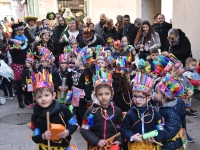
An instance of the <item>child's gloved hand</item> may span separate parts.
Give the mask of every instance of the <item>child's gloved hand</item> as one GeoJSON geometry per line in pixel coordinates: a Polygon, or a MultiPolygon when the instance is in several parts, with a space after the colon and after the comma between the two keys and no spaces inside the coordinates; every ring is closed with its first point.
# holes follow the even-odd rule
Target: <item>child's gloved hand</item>
{"type": "Polygon", "coordinates": [[[59,138],[65,138],[69,135],[69,131],[67,130],[66,130],[62,132],[57,135],[59,138]]]}
{"type": "Polygon", "coordinates": [[[108,141],[103,139],[102,139],[98,142],[98,146],[103,147],[108,144],[108,141]]]}
{"type": "Polygon", "coordinates": [[[51,131],[44,131],[46,132],[42,134],[43,141],[44,140],[50,140],[50,139],[52,135],[51,131]]]}

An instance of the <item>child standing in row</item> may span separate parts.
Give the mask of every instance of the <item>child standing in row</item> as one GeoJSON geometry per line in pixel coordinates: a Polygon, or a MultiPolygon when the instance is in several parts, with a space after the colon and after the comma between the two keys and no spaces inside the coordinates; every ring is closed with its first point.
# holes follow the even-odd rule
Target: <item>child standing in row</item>
{"type": "Polygon", "coordinates": [[[148,140],[144,141],[143,140],[140,136],[141,135],[148,132],[152,131],[156,129],[156,126],[159,126],[161,123],[161,117],[159,113],[155,110],[149,102],[151,99],[151,88],[154,84],[154,80],[145,74],[139,73],[140,74],[136,74],[136,76],[134,79],[134,83],[132,91],[133,97],[133,103],[131,108],[127,113],[122,123],[121,131],[122,135],[128,142],[128,150],[137,149],[140,147],[144,147],[143,148],[155,150],[156,146],[152,143],[152,139],[149,138],[148,140]]]}
{"type": "Polygon", "coordinates": [[[182,99],[178,97],[184,93],[184,91],[181,86],[177,81],[175,81],[171,75],[167,75],[157,84],[155,89],[154,96],[154,100],[155,100],[161,103],[160,107],[159,112],[164,119],[163,125],[165,130],[162,132],[164,132],[163,136],[159,137],[158,141],[162,141],[163,147],[162,145],[162,149],[172,150],[181,148],[183,144],[179,133],[182,123],[181,123],[183,116],[184,118],[185,105],[182,99]]]}
{"type": "Polygon", "coordinates": [[[97,70],[97,75],[98,79],[95,83],[95,96],[97,97],[98,101],[95,102],[86,112],[83,118],[82,128],[81,129],[81,133],[84,138],[88,143],[88,148],[99,147],[108,149],[105,147],[107,146],[111,147],[111,144],[116,146],[121,144],[122,140],[121,136],[118,136],[114,138],[112,143],[108,143],[111,141],[107,141],[107,139],[118,133],[118,129],[121,121],[122,115],[122,113],[120,109],[114,105],[111,101],[114,93],[113,94],[112,83],[112,77],[111,73],[106,72],[102,69],[97,70]]]}
{"type": "Polygon", "coordinates": [[[33,109],[33,114],[31,118],[31,129],[32,129],[34,133],[32,137],[32,139],[35,143],[39,144],[39,150],[44,150],[48,149],[47,144],[47,140],[50,140],[50,149],[55,149],[64,150],[69,146],[71,138],[71,136],[76,130],[78,126],[75,118],[68,108],[64,105],[63,105],[58,101],[54,100],[56,95],[54,91],[54,86],[52,82],[52,75],[47,73],[45,70],[41,73],[41,72],[33,74],[32,73],[33,93],[34,97],[33,97],[36,102],[37,103],[33,109]],[[47,122],[46,113],[49,112],[50,116],[50,123],[52,123],[52,126],[56,124],[62,126],[63,131],[59,133],[55,133],[51,131],[51,127],[50,125],[50,130],[47,130],[47,122]]]}
{"type": "Polygon", "coordinates": [[[33,88],[32,84],[31,75],[33,71],[34,65],[33,67],[34,63],[34,54],[31,52],[29,52],[26,57],[27,57],[25,63],[25,67],[22,73],[22,90],[24,91],[24,95],[25,99],[24,100],[26,105],[28,105],[27,109],[33,108],[35,104],[33,102],[33,98],[32,94],[33,88]]]}
{"type": "Polygon", "coordinates": [[[93,57],[93,53],[91,49],[86,46],[87,47],[84,47],[78,55],[78,56],[75,62],[75,66],[79,69],[77,69],[75,74],[72,76],[73,82],[72,93],[73,91],[72,101],[72,105],[73,105],[75,109],[75,113],[77,117],[78,122],[80,126],[82,125],[82,121],[84,114],[86,110],[87,101],[90,101],[91,99],[91,91],[92,87],[90,74],[88,69],[94,60],[93,57]]]}

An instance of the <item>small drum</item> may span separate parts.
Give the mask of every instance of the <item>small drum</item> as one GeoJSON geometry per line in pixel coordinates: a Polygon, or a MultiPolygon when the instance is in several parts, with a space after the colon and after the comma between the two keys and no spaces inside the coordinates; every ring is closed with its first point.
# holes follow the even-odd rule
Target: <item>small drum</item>
{"type": "Polygon", "coordinates": [[[4,97],[0,97],[0,105],[4,105],[6,103],[6,99],[4,97]]]}

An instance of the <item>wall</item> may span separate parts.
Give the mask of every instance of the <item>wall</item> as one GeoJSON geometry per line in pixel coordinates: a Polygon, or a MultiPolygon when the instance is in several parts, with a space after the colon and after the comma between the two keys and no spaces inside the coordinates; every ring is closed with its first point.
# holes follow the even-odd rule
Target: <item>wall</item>
{"type": "Polygon", "coordinates": [[[99,21],[100,14],[105,13],[108,18],[114,20],[114,23],[116,23],[116,16],[118,15],[122,15],[129,14],[131,18],[131,22],[135,22],[134,21],[136,17],[136,1],[134,0],[120,0],[120,2],[115,0],[88,0],[88,8],[89,12],[88,14],[92,19],[93,22],[96,23],[99,21]]]}
{"type": "Polygon", "coordinates": [[[170,19],[172,19],[173,11],[173,0],[162,0],[161,7],[161,13],[165,15],[165,18],[166,22],[170,23],[170,19]]]}
{"type": "Polygon", "coordinates": [[[10,16],[8,17],[12,16],[11,1],[11,0],[10,1],[8,0],[7,1],[3,0],[4,1],[0,1],[0,19],[3,19],[5,17],[10,16]]]}
{"type": "Polygon", "coordinates": [[[200,33],[199,29],[200,25],[199,15],[200,5],[200,1],[198,0],[174,0],[173,3],[173,27],[176,28],[180,28],[184,33],[185,31],[186,35],[189,39],[190,40],[193,54],[193,57],[197,59],[199,62],[200,58],[199,51],[200,45],[199,34],[197,33],[200,33]]]}
{"type": "Polygon", "coordinates": [[[152,25],[154,18],[154,17],[156,14],[161,12],[161,0],[136,0],[136,5],[137,5],[136,9],[137,9],[136,11],[137,17],[141,18],[143,20],[148,20],[152,25]]]}

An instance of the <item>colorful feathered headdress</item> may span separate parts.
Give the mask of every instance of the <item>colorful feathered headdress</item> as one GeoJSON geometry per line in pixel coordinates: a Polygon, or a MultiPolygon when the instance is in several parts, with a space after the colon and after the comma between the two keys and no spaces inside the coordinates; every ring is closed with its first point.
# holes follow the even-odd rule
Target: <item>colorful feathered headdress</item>
{"type": "Polygon", "coordinates": [[[70,55],[67,53],[63,53],[65,54],[60,54],[59,59],[59,63],[68,63],[70,55]]]}
{"type": "Polygon", "coordinates": [[[184,90],[180,84],[180,82],[179,84],[176,80],[175,81],[171,75],[167,74],[157,85],[156,87],[167,97],[170,99],[173,99],[173,97],[177,97],[184,94],[184,90]]]}
{"type": "Polygon", "coordinates": [[[170,55],[169,60],[170,60],[164,70],[164,72],[169,72],[172,66],[173,64],[177,70],[178,69],[182,63],[182,62],[175,57],[171,52],[170,55]]]}
{"type": "Polygon", "coordinates": [[[143,60],[144,59],[140,59],[139,62],[138,68],[141,69],[143,69],[147,72],[151,72],[151,66],[148,62],[143,60]]]}
{"type": "Polygon", "coordinates": [[[101,45],[97,45],[95,48],[97,57],[96,56],[96,60],[105,60],[106,62],[107,54],[104,50],[104,49],[101,45]]]}
{"type": "Polygon", "coordinates": [[[52,79],[52,75],[49,73],[45,71],[47,70],[43,70],[41,74],[41,72],[37,73],[32,73],[32,77],[33,91],[39,88],[50,88],[54,89],[54,85],[52,79]]]}
{"type": "Polygon", "coordinates": [[[127,51],[131,53],[134,49],[135,51],[135,49],[132,45],[128,45],[126,49],[127,51]]]}
{"type": "Polygon", "coordinates": [[[11,27],[13,31],[17,31],[23,29],[24,29],[25,25],[26,25],[23,21],[19,20],[15,21],[15,22],[11,24],[11,27]]]}
{"type": "Polygon", "coordinates": [[[81,49],[79,46],[78,48],[74,49],[72,49],[72,50],[76,56],[80,53],[81,49]]]}
{"type": "Polygon", "coordinates": [[[147,75],[142,73],[138,73],[138,75],[137,73],[134,79],[134,83],[133,86],[132,91],[139,91],[149,94],[147,95],[151,95],[151,87],[155,86],[154,85],[154,79],[151,78],[147,75]]]}
{"type": "Polygon", "coordinates": [[[70,36],[69,39],[69,44],[74,43],[72,42],[77,42],[77,40],[74,36],[70,36]]]}
{"type": "Polygon", "coordinates": [[[126,73],[127,73],[131,71],[131,62],[127,56],[121,56],[117,58],[116,61],[115,73],[123,73],[121,74],[126,73]]]}
{"type": "Polygon", "coordinates": [[[50,50],[44,47],[41,49],[40,55],[41,53],[42,57],[41,60],[52,63],[53,62],[55,61],[55,58],[53,54],[52,55],[52,51],[51,53],[50,50]]]}
{"type": "Polygon", "coordinates": [[[82,48],[79,54],[80,54],[81,58],[82,61],[84,65],[91,63],[95,61],[93,58],[93,52],[91,48],[87,48],[89,47],[87,46],[83,48],[82,48]]]}
{"type": "Polygon", "coordinates": [[[51,35],[53,34],[49,26],[45,25],[44,26],[40,26],[39,29],[39,35],[41,39],[42,37],[42,35],[48,33],[51,35]]]}
{"type": "Polygon", "coordinates": [[[174,64],[175,68],[179,68],[182,63],[182,62],[175,57],[171,52],[170,54],[170,59],[173,64],[174,64]]]}
{"type": "Polygon", "coordinates": [[[82,36],[84,40],[88,40],[92,39],[93,35],[93,34],[89,29],[85,29],[82,33],[82,36]]]}
{"type": "Polygon", "coordinates": [[[112,88],[112,73],[104,70],[104,68],[99,68],[97,65],[96,68],[96,73],[95,77],[96,75],[95,87],[98,85],[103,84],[107,84],[111,86],[112,88]]]}
{"type": "Polygon", "coordinates": [[[170,61],[170,59],[162,55],[159,55],[157,58],[157,60],[153,60],[154,68],[154,72],[159,75],[162,75],[164,73],[165,74],[167,69],[168,68],[166,68],[170,61]]]}
{"type": "Polygon", "coordinates": [[[33,65],[34,61],[34,53],[31,51],[27,53],[26,57],[26,61],[28,61],[32,63],[33,65]]]}

